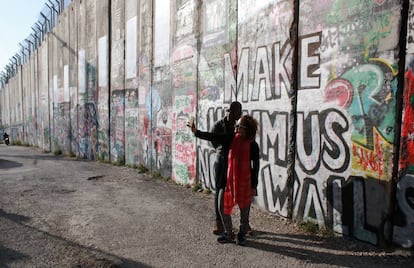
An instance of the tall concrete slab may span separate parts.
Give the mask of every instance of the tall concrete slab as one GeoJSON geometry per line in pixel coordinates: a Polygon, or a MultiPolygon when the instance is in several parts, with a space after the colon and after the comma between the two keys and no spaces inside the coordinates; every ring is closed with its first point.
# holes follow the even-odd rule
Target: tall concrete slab
{"type": "MultiPolygon", "coordinates": [[[[212,128],[215,122],[225,116],[225,111],[229,107],[229,103],[224,101],[225,77],[225,59],[235,63],[229,70],[232,78],[237,64],[237,0],[228,0],[224,1],[212,0],[202,2],[199,11],[199,34],[200,52],[198,64],[197,108],[196,118],[197,128],[208,131],[212,128]]],[[[203,188],[208,188],[216,191],[214,172],[214,164],[216,157],[214,148],[208,142],[201,140],[197,140],[197,177],[203,188]]]]}
{"type": "Polygon", "coordinates": [[[191,116],[196,116],[197,90],[197,76],[198,50],[199,20],[199,1],[191,0],[177,0],[173,1],[172,12],[173,16],[172,21],[172,52],[171,56],[172,74],[172,116],[172,151],[171,155],[173,163],[171,178],[177,183],[186,185],[189,184],[194,184],[196,172],[195,165],[196,154],[195,145],[192,139],[191,133],[186,126],[191,116]]]}
{"type": "Polygon", "coordinates": [[[31,75],[30,71],[31,63],[33,56],[31,56],[28,61],[23,67],[22,74],[23,72],[23,81],[22,85],[23,89],[23,101],[26,103],[24,111],[24,118],[25,120],[23,124],[23,131],[22,135],[24,139],[25,143],[29,143],[28,132],[32,130],[28,127],[30,127],[31,117],[31,104],[32,106],[30,95],[30,79],[31,75]]]}
{"type": "Polygon", "coordinates": [[[31,143],[34,146],[38,146],[37,139],[38,141],[38,111],[39,89],[38,77],[39,71],[38,72],[39,67],[38,62],[38,50],[37,48],[32,62],[32,76],[31,80],[32,94],[33,108],[32,112],[33,120],[33,127],[34,131],[32,135],[33,139],[31,143]]]}
{"type": "Polygon", "coordinates": [[[138,101],[138,117],[139,133],[137,137],[138,141],[138,159],[139,165],[142,165],[151,168],[151,146],[152,142],[150,118],[151,118],[151,100],[152,68],[153,34],[153,1],[149,0],[141,0],[139,3],[139,20],[138,24],[139,30],[138,53],[138,74],[139,78],[138,101]]]}
{"type": "Polygon", "coordinates": [[[49,90],[48,80],[49,74],[47,66],[48,66],[48,50],[49,42],[43,42],[41,46],[38,50],[38,54],[39,60],[38,59],[39,69],[39,73],[38,77],[39,83],[39,97],[38,104],[39,102],[38,110],[39,126],[38,124],[39,132],[39,139],[38,143],[40,148],[46,151],[50,151],[50,138],[51,138],[49,126],[50,125],[49,110],[49,90]]]}
{"type": "Polygon", "coordinates": [[[125,162],[125,0],[113,0],[111,3],[111,33],[110,40],[111,44],[110,53],[111,65],[110,78],[111,80],[110,91],[110,162],[124,164],[125,162]]]}
{"type": "Polygon", "coordinates": [[[56,124],[55,130],[56,150],[60,151],[65,154],[69,154],[71,145],[70,110],[69,68],[69,55],[70,51],[69,44],[69,18],[70,10],[66,8],[60,15],[57,24],[52,32],[57,51],[55,56],[56,64],[56,68],[53,75],[57,77],[55,82],[57,87],[57,95],[56,100],[57,100],[54,117],[56,124]]]}
{"type": "Polygon", "coordinates": [[[78,43],[79,48],[78,55],[78,122],[79,132],[78,136],[79,142],[79,157],[89,159],[97,159],[98,155],[98,133],[97,110],[96,106],[97,100],[97,51],[98,43],[96,31],[96,0],[82,0],[79,5],[78,43]]]}
{"type": "Polygon", "coordinates": [[[69,151],[69,155],[79,155],[78,130],[79,132],[77,106],[78,108],[78,30],[79,2],[74,0],[68,8],[68,40],[67,45],[68,55],[69,87],[69,125],[70,131],[69,136],[70,146],[69,151]]]}
{"type": "MultiPolygon", "coordinates": [[[[399,176],[397,177],[396,198],[396,208],[394,214],[393,242],[404,247],[409,248],[414,246],[414,205],[412,201],[414,198],[414,143],[413,139],[414,127],[412,123],[414,120],[413,98],[414,94],[414,34],[414,29],[411,27],[407,27],[406,42],[406,49],[407,53],[405,59],[404,74],[405,80],[403,96],[403,102],[401,124],[400,154],[399,157],[399,176]]],[[[408,25],[414,24],[414,1],[410,0],[403,10],[407,11],[406,15],[408,19],[408,25]]]]}
{"type": "Polygon", "coordinates": [[[108,1],[97,1],[96,5],[97,13],[97,37],[98,41],[97,45],[98,67],[98,80],[97,113],[98,135],[98,158],[102,160],[109,161],[110,159],[110,142],[109,129],[110,125],[109,114],[110,113],[109,106],[109,101],[110,97],[109,93],[110,79],[109,75],[110,71],[109,61],[110,53],[109,55],[110,28],[109,30],[111,9],[108,1]]]}
{"type": "Polygon", "coordinates": [[[392,180],[393,153],[395,129],[396,95],[398,84],[397,80],[399,56],[397,51],[401,21],[401,4],[395,1],[353,2],[329,2],[301,1],[299,11],[299,55],[298,76],[297,147],[296,172],[299,182],[298,189],[299,197],[295,203],[295,217],[301,219],[312,218],[323,225],[332,225],[334,229],[349,232],[359,239],[376,244],[388,239],[390,235],[392,180]],[[340,213],[342,217],[333,217],[333,213],[340,213]],[[336,183],[336,196],[332,184],[336,183]]]}
{"type": "Polygon", "coordinates": [[[51,113],[51,133],[52,137],[51,142],[51,148],[52,152],[59,152],[59,150],[62,150],[60,145],[59,138],[59,95],[63,96],[63,94],[59,94],[59,81],[58,83],[59,75],[59,63],[58,65],[60,45],[59,40],[56,36],[59,36],[58,27],[54,27],[49,34],[49,42],[50,46],[49,55],[49,66],[48,64],[49,72],[49,84],[51,95],[51,107],[50,105],[51,113]]]}
{"type": "Polygon", "coordinates": [[[138,101],[138,88],[139,84],[138,75],[138,52],[139,54],[138,45],[140,36],[139,27],[139,1],[131,0],[126,0],[125,3],[125,163],[130,166],[139,166],[138,149],[138,139],[139,131],[138,118],[139,114],[138,101]]]}
{"type": "Polygon", "coordinates": [[[172,128],[174,119],[172,115],[173,107],[172,68],[171,56],[172,52],[172,36],[173,30],[172,26],[173,10],[173,1],[167,2],[158,0],[153,2],[153,65],[151,94],[148,100],[152,105],[147,105],[150,112],[151,132],[150,130],[151,138],[150,148],[151,152],[151,166],[161,174],[166,177],[172,177],[172,128]]]}

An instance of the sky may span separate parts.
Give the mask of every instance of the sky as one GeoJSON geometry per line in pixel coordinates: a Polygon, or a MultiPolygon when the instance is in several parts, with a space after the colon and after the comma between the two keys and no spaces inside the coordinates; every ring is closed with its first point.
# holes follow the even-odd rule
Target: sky
{"type": "Polygon", "coordinates": [[[0,72],[5,70],[5,66],[10,63],[10,59],[17,53],[21,51],[20,42],[25,43],[24,40],[34,31],[30,28],[39,20],[40,13],[45,6],[46,0],[0,0],[0,32],[1,36],[0,40],[0,72]]]}

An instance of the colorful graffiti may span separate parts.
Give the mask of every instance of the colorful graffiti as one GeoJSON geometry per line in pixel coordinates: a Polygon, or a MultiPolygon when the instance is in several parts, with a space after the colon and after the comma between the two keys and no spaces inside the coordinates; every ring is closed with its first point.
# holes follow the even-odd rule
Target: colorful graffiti
{"type": "Polygon", "coordinates": [[[138,161],[138,153],[137,134],[139,129],[138,122],[138,89],[125,89],[126,94],[125,107],[125,163],[131,165],[137,165],[138,161]]]}
{"type": "Polygon", "coordinates": [[[327,86],[325,92],[325,101],[329,102],[333,102],[347,110],[351,117],[353,127],[352,136],[353,166],[354,170],[359,170],[365,172],[367,176],[375,177],[381,180],[390,180],[391,170],[391,161],[392,145],[394,141],[395,130],[394,128],[397,82],[396,76],[398,71],[383,60],[378,59],[374,59],[366,64],[359,64],[344,73],[337,78],[332,80],[327,86]]]}
{"type": "Polygon", "coordinates": [[[413,59],[413,55],[409,56],[407,64],[408,68],[406,69],[403,99],[403,111],[401,129],[400,149],[399,168],[399,173],[400,177],[398,181],[396,193],[396,206],[394,220],[393,241],[408,248],[414,246],[414,232],[412,228],[414,224],[414,176],[413,178],[414,170],[414,126],[412,122],[414,122],[414,108],[413,110],[414,90],[413,59]]]}
{"type": "Polygon", "coordinates": [[[401,142],[401,147],[399,169],[402,174],[406,173],[414,173],[414,125],[410,122],[414,122],[414,73],[410,67],[405,74],[405,87],[403,100],[404,102],[404,109],[402,121],[401,142]]]}
{"type": "Polygon", "coordinates": [[[409,248],[414,246],[414,231],[412,227],[414,224],[414,177],[412,174],[408,174],[402,176],[398,183],[398,187],[396,193],[397,203],[394,218],[393,241],[399,245],[401,245],[404,247],[409,248]]]}
{"type": "Polygon", "coordinates": [[[111,92],[110,117],[110,149],[111,161],[115,163],[125,163],[125,147],[124,149],[125,141],[125,113],[124,109],[125,101],[125,90],[114,90],[111,92]]]}
{"type": "Polygon", "coordinates": [[[79,154],[81,158],[88,159],[96,159],[97,155],[97,134],[98,124],[97,120],[96,107],[94,103],[89,102],[82,105],[77,105],[77,112],[79,116],[78,118],[79,134],[78,133],[79,139],[79,154]]]}
{"type": "Polygon", "coordinates": [[[194,96],[175,96],[174,105],[172,128],[174,131],[172,143],[172,150],[173,162],[174,162],[172,178],[178,183],[185,185],[189,184],[192,185],[196,175],[195,164],[195,158],[196,154],[195,147],[195,143],[193,135],[188,129],[186,125],[192,115],[194,110],[194,96]]]}

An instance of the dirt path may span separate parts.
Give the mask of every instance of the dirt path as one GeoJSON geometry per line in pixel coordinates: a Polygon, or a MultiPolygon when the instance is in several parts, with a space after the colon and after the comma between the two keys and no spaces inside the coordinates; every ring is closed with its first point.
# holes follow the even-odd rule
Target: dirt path
{"type": "Polygon", "coordinates": [[[137,170],[89,161],[78,161],[72,158],[41,153],[31,148],[0,145],[0,267],[213,267],[393,267],[414,267],[413,252],[399,249],[383,251],[371,245],[345,238],[323,238],[302,233],[291,223],[253,207],[251,215],[252,226],[256,231],[254,237],[249,237],[247,246],[242,247],[231,244],[221,245],[216,242],[216,236],[211,234],[213,195],[194,192],[190,189],[143,174],[138,174],[137,170]]]}

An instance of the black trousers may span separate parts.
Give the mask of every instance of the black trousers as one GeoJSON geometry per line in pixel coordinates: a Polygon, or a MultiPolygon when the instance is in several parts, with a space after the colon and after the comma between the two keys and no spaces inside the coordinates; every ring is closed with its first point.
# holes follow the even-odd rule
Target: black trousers
{"type": "MultiPolygon", "coordinates": [[[[224,195],[225,189],[221,189],[219,192],[219,198],[223,200],[221,204],[222,206],[220,210],[221,212],[222,220],[225,231],[229,234],[233,231],[233,228],[231,215],[225,214],[224,213],[224,195]]],[[[242,209],[240,209],[240,218],[239,233],[244,234],[246,234],[249,228],[249,220],[250,206],[247,207],[242,209]]]]}
{"type": "Polygon", "coordinates": [[[215,161],[214,166],[214,170],[215,182],[216,186],[214,200],[214,205],[216,217],[216,220],[222,221],[221,215],[222,215],[221,209],[223,208],[224,196],[224,195],[220,197],[219,193],[220,191],[225,189],[227,180],[227,168],[228,166],[227,159],[223,157],[220,157],[215,161]]]}

